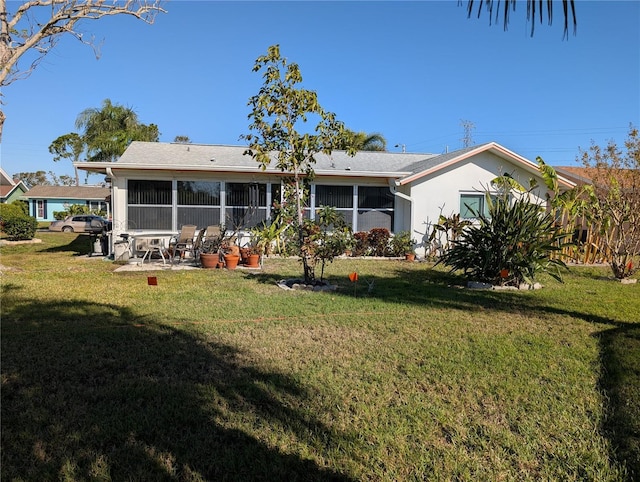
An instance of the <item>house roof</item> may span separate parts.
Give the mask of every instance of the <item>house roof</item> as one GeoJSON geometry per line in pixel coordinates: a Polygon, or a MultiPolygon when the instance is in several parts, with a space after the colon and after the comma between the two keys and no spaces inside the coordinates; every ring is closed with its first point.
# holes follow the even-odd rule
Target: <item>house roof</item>
{"type": "Polygon", "coordinates": [[[38,185],[33,187],[21,197],[28,199],[67,199],[90,200],[103,200],[110,195],[110,189],[108,188],[89,186],[52,186],[38,185]]]}
{"type": "MultiPolygon", "coordinates": [[[[519,166],[532,174],[539,175],[539,168],[537,164],[515,153],[495,142],[491,142],[483,144],[472,146],[433,157],[419,162],[411,166],[412,174],[406,176],[397,183],[403,185],[408,184],[429,175],[460,162],[464,161],[483,152],[489,152],[511,163],[519,166]]],[[[570,188],[574,186],[574,182],[559,174],[558,179],[559,184],[566,188],[570,188]]]]}
{"type": "Polygon", "coordinates": [[[12,186],[16,184],[14,180],[5,170],[0,167],[0,185],[3,186],[12,186]]]}
{"type": "MultiPolygon", "coordinates": [[[[514,164],[519,165],[534,174],[538,174],[538,165],[494,142],[457,150],[443,154],[392,153],[388,152],[361,151],[350,157],[345,151],[333,151],[331,155],[317,154],[314,169],[316,176],[366,177],[394,179],[398,185],[407,184],[446,167],[465,160],[480,153],[488,151],[514,164]]],[[[113,171],[124,170],[152,170],[157,171],[258,173],[262,171],[258,163],[247,153],[247,147],[239,146],[211,145],[149,142],[133,142],[117,162],[87,162],[73,163],[79,169],[110,175],[113,171]]],[[[284,174],[272,163],[264,172],[272,174],[284,174]]],[[[558,180],[566,187],[572,187],[574,183],[562,177],[558,180]]]]}
{"type": "Polygon", "coordinates": [[[8,196],[16,187],[15,185],[0,185],[0,197],[4,198],[8,196]]]}
{"type": "Polygon", "coordinates": [[[640,180],[640,176],[637,169],[610,167],[604,167],[600,169],[595,167],[559,166],[555,168],[557,173],[570,179],[578,185],[590,184],[602,186],[610,185],[610,178],[614,177],[619,186],[626,189],[636,189],[640,180]]]}
{"type": "MultiPolygon", "coordinates": [[[[241,146],[209,145],[149,142],[132,142],[120,159],[113,163],[74,163],[80,169],[107,174],[112,170],[146,170],[232,172],[263,172],[260,166],[250,155],[246,154],[247,147],[241,146]]],[[[359,152],[354,156],[350,156],[344,151],[333,151],[332,155],[317,154],[314,169],[316,175],[323,176],[337,175],[343,176],[388,177],[394,178],[411,173],[408,166],[435,155],[429,154],[376,152],[359,152]]],[[[284,174],[272,163],[264,172],[274,174],[284,174]]]]}
{"type": "Polygon", "coordinates": [[[569,179],[577,185],[590,184],[592,180],[592,175],[587,168],[582,167],[570,166],[554,166],[554,168],[558,174],[563,176],[569,179]]]}
{"type": "Polygon", "coordinates": [[[29,190],[24,183],[19,180],[15,180],[10,176],[0,166],[0,198],[4,200],[10,196],[13,192],[18,190],[23,193],[29,190]]]}

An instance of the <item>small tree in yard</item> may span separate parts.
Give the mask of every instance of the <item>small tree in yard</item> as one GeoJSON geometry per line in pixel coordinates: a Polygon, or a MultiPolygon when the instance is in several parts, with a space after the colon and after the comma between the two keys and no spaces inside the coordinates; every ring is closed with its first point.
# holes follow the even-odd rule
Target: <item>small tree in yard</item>
{"type": "Polygon", "coordinates": [[[637,128],[630,126],[624,150],[619,149],[616,143],[611,140],[604,149],[594,144],[586,151],[581,151],[580,158],[587,171],[587,175],[591,178],[591,184],[585,187],[589,199],[584,205],[584,214],[587,219],[597,230],[604,248],[609,252],[611,269],[616,278],[623,279],[633,274],[637,268],[637,258],[640,254],[640,136],[637,128]]]}
{"type": "Polygon", "coordinates": [[[302,200],[303,179],[312,177],[314,173],[315,156],[320,153],[330,154],[344,133],[344,124],[336,119],[335,114],[326,111],[320,106],[316,93],[297,86],[303,81],[298,65],[281,57],[278,44],[268,47],[267,54],[258,58],[253,68],[254,72],[263,71],[264,84],[256,95],[251,97],[248,104],[251,108],[249,129],[251,133],[242,136],[249,144],[249,148],[245,153],[250,155],[265,169],[274,161],[277,168],[292,175],[297,218],[294,223],[298,233],[298,245],[304,268],[305,283],[315,283],[315,277],[308,253],[304,251],[303,206],[302,200]],[[309,116],[317,117],[318,121],[313,131],[303,130],[309,116]]]}
{"type": "Polygon", "coordinates": [[[304,220],[302,229],[303,235],[303,240],[302,253],[308,264],[311,271],[315,278],[315,268],[319,263],[321,268],[320,280],[322,283],[324,276],[324,270],[327,263],[331,263],[335,257],[339,256],[344,253],[349,246],[349,242],[351,231],[345,222],[343,216],[332,207],[325,206],[317,210],[316,215],[316,220],[304,220]]]}
{"type": "Polygon", "coordinates": [[[569,235],[555,224],[553,216],[546,214],[542,206],[532,201],[529,191],[523,193],[505,190],[494,200],[487,193],[486,200],[489,206],[488,215],[473,212],[478,220],[477,224],[466,227],[452,248],[445,252],[439,261],[456,270],[461,270],[473,280],[495,284],[519,286],[523,281],[533,285],[536,275],[540,272],[547,272],[555,278],[561,281],[560,268],[567,268],[561,260],[552,258],[552,254],[562,249],[563,240],[569,235]]]}

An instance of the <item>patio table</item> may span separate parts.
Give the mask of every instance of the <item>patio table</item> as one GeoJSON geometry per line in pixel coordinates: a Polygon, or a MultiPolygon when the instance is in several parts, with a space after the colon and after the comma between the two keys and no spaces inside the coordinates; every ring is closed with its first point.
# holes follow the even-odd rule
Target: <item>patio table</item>
{"type": "Polygon", "coordinates": [[[176,237],[176,233],[168,232],[140,232],[138,233],[129,233],[128,235],[129,239],[133,239],[133,246],[130,248],[135,258],[138,251],[139,252],[144,252],[141,263],[143,263],[147,257],[150,259],[154,251],[158,252],[161,256],[164,264],[166,264],[165,252],[168,247],[166,241],[168,240],[170,245],[171,239],[176,237]]]}

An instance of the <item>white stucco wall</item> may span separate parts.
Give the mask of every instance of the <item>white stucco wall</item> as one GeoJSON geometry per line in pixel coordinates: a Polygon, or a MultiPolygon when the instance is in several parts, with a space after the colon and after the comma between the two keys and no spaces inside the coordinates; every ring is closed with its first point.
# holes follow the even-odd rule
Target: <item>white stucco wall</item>
{"type": "Polygon", "coordinates": [[[529,180],[533,177],[537,177],[539,187],[533,193],[537,201],[543,200],[546,189],[541,178],[533,172],[526,170],[519,165],[513,164],[489,152],[483,152],[469,159],[460,162],[414,181],[411,185],[411,196],[414,200],[414,210],[412,230],[412,235],[419,243],[417,253],[424,256],[424,247],[433,228],[433,224],[437,223],[440,215],[449,216],[460,212],[460,194],[480,194],[489,189],[491,180],[503,174],[507,173],[525,187],[529,187],[529,180]]]}

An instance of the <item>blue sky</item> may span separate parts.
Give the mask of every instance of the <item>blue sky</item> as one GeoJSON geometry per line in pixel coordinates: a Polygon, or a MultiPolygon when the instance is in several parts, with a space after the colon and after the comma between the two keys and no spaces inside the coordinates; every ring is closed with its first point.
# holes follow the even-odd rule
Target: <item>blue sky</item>
{"type": "MultiPolygon", "coordinates": [[[[260,75],[251,71],[256,58],[266,52],[268,45],[280,44],[281,55],[300,66],[306,88],[317,91],[322,107],[335,113],[351,130],[381,133],[388,141],[388,150],[414,152],[438,153],[462,147],[463,120],[473,122],[472,141],[477,144],[493,140],[530,159],[540,156],[551,165],[573,165],[580,148],[586,149],[592,141],[603,145],[612,138],[622,145],[630,123],[640,127],[640,1],[577,1],[578,31],[563,41],[562,8],[556,1],[553,26],[537,23],[533,38],[526,20],[526,4],[519,4],[506,33],[501,25],[490,25],[487,14],[467,19],[465,6],[456,1],[372,2],[175,1],[166,3],[167,14],[160,15],[152,26],[125,16],[84,22],[79,28],[102,43],[100,60],[96,60],[92,50],[70,37],[62,39],[29,77],[3,88],[6,119],[0,153],[1,166],[10,174],[41,170],[70,175],[74,172],[70,161],[53,162],[47,148],[56,137],[73,131],[77,115],[86,108],[99,107],[104,99],[134,108],[141,122],[158,124],[162,141],[170,142],[178,135],[186,135],[195,143],[240,145],[239,135],[247,133],[247,102],[263,83],[260,75]]],[[[13,12],[19,3],[9,1],[8,8],[13,12]]],[[[89,182],[98,182],[102,179],[91,175],[89,182]]]]}

